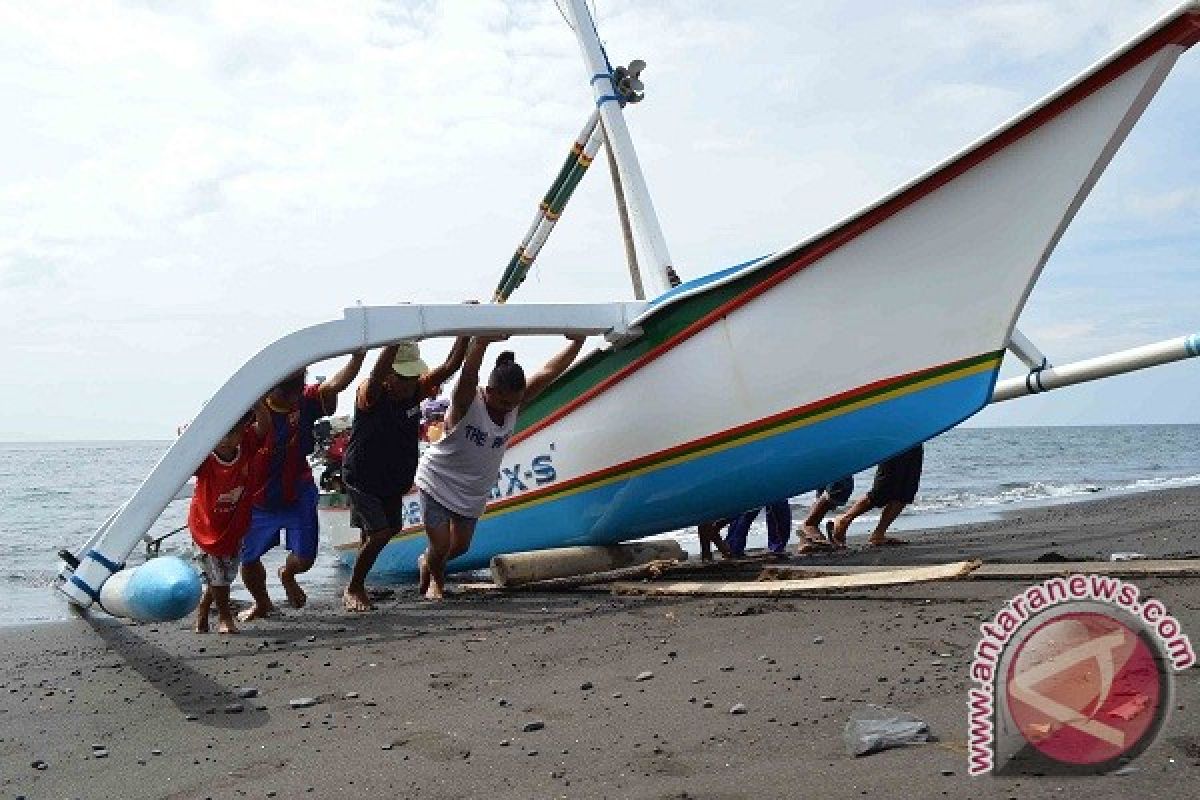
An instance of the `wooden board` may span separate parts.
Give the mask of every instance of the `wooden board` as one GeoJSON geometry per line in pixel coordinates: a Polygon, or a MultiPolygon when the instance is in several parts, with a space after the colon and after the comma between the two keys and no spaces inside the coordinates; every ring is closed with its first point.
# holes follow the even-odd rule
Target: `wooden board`
{"type": "MultiPolygon", "coordinates": [[[[1147,559],[1121,562],[1087,561],[1005,564],[984,564],[968,576],[973,580],[1037,580],[1069,574],[1101,574],[1117,577],[1183,577],[1200,575],[1200,559],[1147,559]]],[[[759,576],[759,580],[791,580],[831,575],[850,575],[908,569],[902,566],[831,565],[819,567],[772,566],[765,568],[759,576]]]]}
{"type": "Polygon", "coordinates": [[[619,594],[636,594],[652,596],[790,596],[810,593],[847,590],[962,578],[980,567],[980,561],[962,561],[936,565],[884,570],[798,579],[769,581],[701,582],[697,581],[661,583],[616,582],[609,585],[613,592],[619,594]]]}

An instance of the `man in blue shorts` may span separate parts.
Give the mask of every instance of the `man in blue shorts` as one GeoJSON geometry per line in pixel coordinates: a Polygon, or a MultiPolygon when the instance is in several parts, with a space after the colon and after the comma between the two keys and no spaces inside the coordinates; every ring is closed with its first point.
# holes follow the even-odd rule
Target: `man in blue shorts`
{"type": "Polygon", "coordinates": [[[272,389],[255,407],[255,426],[262,445],[256,457],[254,481],[255,488],[250,526],[243,540],[241,556],[241,573],[244,584],[254,599],[254,605],[239,616],[245,622],[265,616],[274,610],[266,586],[266,572],[261,562],[261,556],[279,544],[282,532],[288,555],[278,574],[290,605],[299,609],[308,598],[295,577],[309,570],[315,561],[318,541],[317,490],[307,459],[315,446],[313,426],[315,421],[336,411],[338,393],[348,387],[360,371],[366,352],[359,352],[335,375],[319,384],[305,384],[305,370],[299,370],[272,389]]]}

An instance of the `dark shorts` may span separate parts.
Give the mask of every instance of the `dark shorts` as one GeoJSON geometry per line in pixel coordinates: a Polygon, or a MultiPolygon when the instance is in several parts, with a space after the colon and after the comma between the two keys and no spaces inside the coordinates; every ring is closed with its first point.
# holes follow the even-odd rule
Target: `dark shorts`
{"type": "Polygon", "coordinates": [[[351,505],[351,526],[358,528],[367,534],[389,529],[398,531],[405,525],[405,505],[403,493],[386,496],[381,496],[347,485],[346,489],[351,505]]]}
{"type": "Polygon", "coordinates": [[[843,505],[849,500],[854,488],[854,481],[853,476],[848,476],[831,483],[818,491],[818,496],[824,496],[831,504],[835,508],[843,505]]]}
{"type": "Polygon", "coordinates": [[[915,499],[918,490],[923,464],[923,445],[919,445],[911,449],[880,463],[877,468],[873,484],[867,496],[873,508],[879,508],[895,502],[910,503],[915,499]]]}
{"type": "Polygon", "coordinates": [[[461,529],[469,528],[472,532],[479,519],[460,514],[446,507],[430,494],[421,489],[419,493],[423,522],[427,529],[431,527],[442,528],[448,528],[452,521],[456,522],[461,529]]]}
{"type": "Polygon", "coordinates": [[[282,509],[252,509],[250,527],[242,543],[241,560],[243,564],[257,562],[267,552],[279,544],[282,531],[287,550],[304,560],[315,560],[317,553],[319,524],[317,514],[318,490],[310,479],[300,490],[298,501],[282,509]]]}

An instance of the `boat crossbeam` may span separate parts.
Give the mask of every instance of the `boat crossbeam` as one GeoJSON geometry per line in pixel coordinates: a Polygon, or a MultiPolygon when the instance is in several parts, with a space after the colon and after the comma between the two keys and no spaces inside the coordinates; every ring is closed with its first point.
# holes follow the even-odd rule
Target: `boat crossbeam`
{"type": "Polygon", "coordinates": [[[115,573],[219,440],[260,397],[290,374],[319,361],[404,340],[463,335],[533,335],[566,334],[603,335],[616,342],[637,334],[631,323],[647,308],[644,302],[617,302],[596,304],[539,304],[493,305],[457,304],[355,307],[345,310],[343,318],[302,329],[277,340],[252,357],[217,391],[158,462],[141,486],[96,532],[75,555],[79,567],[73,567],[66,558],[59,574],[59,588],[74,605],[85,609],[98,600],[103,584],[115,573]]]}

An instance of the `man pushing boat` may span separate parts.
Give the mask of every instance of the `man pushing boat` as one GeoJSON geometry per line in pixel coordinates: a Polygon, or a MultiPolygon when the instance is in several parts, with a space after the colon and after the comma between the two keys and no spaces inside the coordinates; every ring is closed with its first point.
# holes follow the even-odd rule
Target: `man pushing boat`
{"type": "Polygon", "coordinates": [[[352,522],[362,531],[362,540],[349,583],[342,595],[346,611],[361,612],[373,609],[365,588],[366,576],[387,543],[404,526],[404,496],[412,487],[419,456],[418,445],[422,403],[437,394],[441,384],[462,366],[470,337],[458,337],[445,363],[430,371],[422,359],[417,342],[405,341],[383,348],[370,374],[356,389],[353,425],[343,464],[343,477],[352,507],[352,522]]]}
{"type": "Polygon", "coordinates": [[[266,585],[266,573],[261,561],[262,556],[277,545],[283,532],[288,555],[278,574],[290,605],[298,609],[306,603],[308,597],[297,581],[297,576],[309,570],[315,561],[318,543],[317,490],[307,458],[314,450],[314,422],[336,410],[337,397],[358,375],[365,357],[365,350],[353,354],[347,364],[333,376],[319,384],[305,384],[306,371],[302,368],[277,385],[263,397],[256,410],[255,428],[262,444],[257,457],[259,461],[256,471],[260,477],[255,490],[250,526],[243,542],[241,557],[241,578],[254,601],[253,606],[239,616],[245,622],[265,616],[274,610],[266,585]]]}
{"type": "Polygon", "coordinates": [[[430,446],[421,459],[416,476],[425,527],[430,544],[418,561],[420,575],[419,592],[429,600],[442,600],[447,561],[468,551],[478,520],[482,515],[515,426],[520,405],[529,403],[573,363],[587,337],[569,335],[570,344],[528,380],[511,351],[501,352],[484,388],[479,388],[479,372],[487,346],[506,337],[475,337],[470,344],[451,401],[444,438],[430,446]]]}

